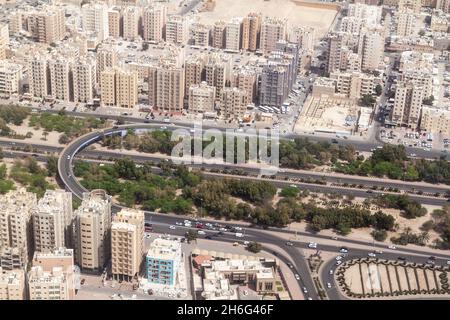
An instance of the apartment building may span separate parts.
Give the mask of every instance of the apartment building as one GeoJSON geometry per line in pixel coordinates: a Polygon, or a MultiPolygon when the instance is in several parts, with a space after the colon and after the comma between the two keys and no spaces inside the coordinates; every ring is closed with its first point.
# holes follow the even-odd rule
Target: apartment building
{"type": "Polygon", "coordinates": [[[381,22],[382,14],[382,6],[369,5],[360,3],[356,3],[354,4],[349,4],[348,9],[347,16],[362,19],[366,27],[372,27],[377,25],[381,22]]]}
{"type": "Polygon", "coordinates": [[[272,52],[267,62],[263,67],[261,77],[259,101],[261,105],[280,107],[288,97],[297,76],[299,59],[298,45],[284,41],[279,41],[276,47],[276,50],[272,52]]]}
{"type": "Polygon", "coordinates": [[[190,92],[190,87],[193,85],[197,85],[201,83],[204,78],[206,58],[205,54],[193,54],[186,59],[185,64],[185,94],[188,99],[190,92]]]}
{"type": "Polygon", "coordinates": [[[94,35],[97,39],[100,42],[104,40],[109,37],[109,32],[108,7],[106,3],[102,2],[92,2],[84,4],[81,8],[82,22],[82,26],[84,31],[94,35]]]}
{"type": "Polygon", "coordinates": [[[385,41],[383,28],[379,27],[380,28],[376,28],[364,29],[361,33],[359,42],[358,53],[361,57],[361,69],[364,71],[374,71],[378,70],[382,68],[384,56],[384,43],[385,41]]]}
{"type": "Polygon", "coordinates": [[[126,70],[119,67],[107,68],[101,74],[100,86],[101,88],[101,103],[105,106],[115,106],[125,108],[133,108],[138,102],[138,75],[137,71],[126,70]]]}
{"type": "Polygon", "coordinates": [[[450,0],[436,0],[436,9],[441,10],[445,13],[450,13],[450,0]]]}
{"type": "Polygon", "coordinates": [[[408,10],[414,12],[412,13],[420,14],[420,13],[422,6],[422,0],[398,0],[398,10],[399,12],[403,12],[408,10]]]}
{"type": "Polygon", "coordinates": [[[225,46],[225,32],[227,24],[223,21],[216,21],[214,25],[212,31],[212,46],[216,48],[224,48],[225,46]]]}
{"type": "Polygon", "coordinates": [[[244,105],[252,104],[256,98],[257,85],[258,81],[258,75],[255,69],[248,67],[242,67],[233,71],[232,79],[231,84],[232,87],[236,87],[240,89],[245,91],[244,105]]]}
{"type": "Polygon", "coordinates": [[[372,75],[360,72],[343,72],[337,71],[330,74],[330,78],[336,82],[336,92],[342,94],[346,95],[349,99],[359,99],[366,95],[373,95],[375,92],[375,87],[377,84],[381,84],[382,80],[379,78],[372,75]]]}
{"type": "Polygon", "coordinates": [[[226,25],[225,32],[225,49],[229,51],[235,52],[239,52],[240,48],[241,48],[242,18],[239,18],[235,17],[230,20],[226,25]]]}
{"type": "Polygon", "coordinates": [[[71,67],[72,73],[72,77],[74,102],[88,103],[93,101],[94,95],[94,89],[96,85],[96,60],[92,57],[83,57],[77,59],[72,63],[71,67]]]}
{"type": "Polygon", "coordinates": [[[1,265],[4,269],[10,269],[6,266],[10,264],[12,270],[14,260],[18,261],[21,267],[25,266],[32,256],[33,252],[32,216],[32,209],[37,205],[37,199],[34,193],[27,192],[23,187],[19,189],[0,196],[0,247],[7,248],[16,248],[15,252],[10,249],[4,250],[1,255],[1,265]],[[16,255],[16,259],[12,258],[16,255]]]}
{"type": "Polygon", "coordinates": [[[360,33],[362,28],[365,24],[365,22],[362,18],[352,17],[347,16],[342,18],[339,31],[355,34],[359,34],[360,33]]]}
{"type": "Polygon", "coordinates": [[[69,249],[62,247],[63,248],[58,248],[53,251],[44,253],[40,252],[35,253],[33,258],[32,265],[34,267],[41,267],[43,272],[51,273],[55,268],[61,268],[63,274],[66,279],[68,298],[70,300],[74,299],[76,286],[75,281],[76,281],[75,277],[74,268],[74,253],[73,249],[69,249]]]}
{"type": "Polygon", "coordinates": [[[288,37],[289,42],[296,43],[299,45],[299,48],[304,50],[309,53],[311,53],[314,51],[315,35],[315,29],[311,27],[299,26],[298,26],[291,29],[289,34],[288,37]]]}
{"type": "Polygon", "coordinates": [[[37,54],[31,58],[28,66],[29,86],[30,93],[33,97],[37,97],[44,98],[49,94],[50,90],[50,75],[48,69],[48,59],[46,55],[41,55],[37,54]]]}
{"type": "Polygon", "coordinates": [[[72,101],[73,93],[71,90],[72,88],[70,84],[70,61],[64,57],[59,55],[57,56],[52,56],[52,58],[48,60],[48,65],[50,76],[50,94],[52,98],[65,101],[67,102],[72,101]]]}
{"type": "Polygon", "coordinates": [[[160,238],[156,238],[151,244],[146,256],[146,273],[149,282],[154,283],[172,286],[176,284],[177,278],[177,274],[182,258],[181,246],[180,242],[173,240],[168,240],[160,238]]]}
{"type": "Polygon", "coordinates": [[[121,23],[121,12],[119,8],[115,7],[110,9],[109,9],[107,13],[108,15],[108,33],[109,37],[111,37],[115,39],[117,39],[121,36],[122,32],[121,23]]]}
{"type": "Polygon", "coordinates": [[[112,199],[104,190],[92,190],[94,191],[83,193],[82,205],[75,211],[74,226],[74,237],[75,259],[82,270],[101,271],[106,264],[110,256],[111,207],[112,199]]]}
{"type": "Polygon", "coordinates": [[[450,111],[446,109],[433,107],[423,106],[422,109],[420,125],[420,130],[428,132],[443,134],[445,135],[450,134],[450,111]]]}
{"type": "Polygon", "coordinates": [[[156,3],[144,8],[143,15],[143,40],[150,41],[158,43],[164,40],[165,28],[166,22],[167,10],[166,6],[156,3]]]}
{"type": "Polygon", "coordinates": [[[216,96],[215,92],[216,88],[212,86],[209,86],[206,82],[202,82],[199,84],[192,84],[189,88],[189,101],[188,105],[189,105],[188,111],[194,113],[198,113],[213,112],[215,104],[216,96]]]}
{"type": "Polygon", "coordinates": [[[130,281],[139,274],[145,253],[144,248],[144,226],[145,216],[144,211],[126,208],[128,209],[123,209],[114,217],[111,228],[111,251],[112,273],[114,279],[130,281]]]}
{"type": "Polygon", "coordinates": [[[434,11],[432,15],[431,16],[431,22],[430,27],[432,31],[439,32],[447,33],[450,27],[450,19],[447,14],[445,14],[441,11],[434,11]]]}
{"type": "Polygon", "coordinates": [[[189,38],[189,23],[186,17],[178,15],[170,15],[167,20],[166,27],[166,39],[165,37],[166,42],[181,45],[186,44],[189,38]]]}
{"type": "Polygon", "coordinates": [[[256,51],[259,46],[259,40],[261,28],[261,23],[262,17],[260,13],[250,13],[245,17],[243,18],[242,23],[242,41],[241,39],[242,44],[241,46],[243,50],[256,51]]]}
{"type": "Polygon", "coordinates": [[[232,60],[230,55],[224,54],[214,54],[209,57],[209,60],[205,66],[205,80],[209,86],[214,86],[216,89],[216,98],[221,99],[224,88],[228,86],[231,80],[232,64],[232,60]]]}
{"type": "Polygon", "coordinates": [[[116,86],[116,106],[124,108],[131,108],[135,107],[138,102],[138,75],[136,71],[126,70],[121,68],[116,70],[115,78],[116,86]]]}
{"type": "Polygon", "coordinates": [[[13,270],[5,270],[0,267],[0,300],[26,300],[26,293],[25,276],[24,271],[19,269],[13,270]]]}
{"type": "Polygon", "coordinates": [[[9,44],[9,28],[8,24],[4,24],[0,23],[0,60],[6,59],[7,57],[6,51],[9,44]]]}
{"type": "Polygon", "coordinates": [[[242,118],[246,111],[247,106],[245,103],[246,91],[234,87],[232,88],[228,87],[222,90],[222,94],[219,105],[219,110],[222,117],[226,118],[242,118]]]}
{"type": "Polygon", "coordinates": [[[155,106],[159,109],[171,112],[181,112],[184,104],[183,102],[185,86],[185,82],[184,79],[185,73],[184,69],[176,64],[172,61],[163,59],[160,63],[156,71],[155,82],[156,80],[156,92],[150,93],[156,97],[155,102],[156,102],[155,106]]]}
{"type": "Polygon", "coordinates": [[[42,198],[38,201],[37,205],[32,211],[33,231],[35,251],[44,252],[48,252],[60,247],[67,247],[71,245],[72,232],[71,228],[72,220],[72,194],[63,190],[47,190],[42,198]]]}
{"type": "Polygon", "coordinates": [[[123,34],[123,39],[130,41],[136,41],[139,37],[139,30],[140,12],[140,8],[132,6],[127,6],[122,10],[123,34]]]}
{"type": "Polygon", "coordinates": [[[265,53],[269,53],[275,49],[277,44],[279,40],[285,40],[286,37],[287,21],[286,19],[282,19],[270,17],[265,17],[261,25],[260,49],[265,53]]]}
{"type": "Polygon", "coordinates": [[[19,64],[9,62],[5,60],[0,64],[0,97],[6,98],[10,98],[11,94],[16,94],[20,92],[20,83],[22,76],[23,67],[19,64]]]}
{"type": "Polygon", "coordinates": [[[399,81],[397,85],[396,90],[394,101],[394,105],[392,113],[392,121],[400,126],[406,126],[412,129],[417,129],[419,126],[419,121],[421,113],[423,101],[426,97],[424,93],[424,88],[409,81],[399,81]]]}
{"type": "Polygon", "coordinates": [[[416,28],[416,21],[417,19],[415,15],[409,12],[399,12],[397,15],[396,35],[399,37],[407,37],[412,35],[415,34],[416,28]]]}
{"type": "Polygon", "coordinates": [[[194,43],[195,46],[200,46],[205,47],[209,46],[210,40],[210,31],[211,31],[209,26],[202,24],[196,24],[192,26],[192,31],[194,43]]]}
{"type": "MultiPolygon", "coordinates": [[[[29,260],[24,251],[24,248],[16,247],[11,247],[5,246],[0,248],[0,267],[4,270],[25,269],[29,260]]],[[[32,252],[32,247],[31,250],[32,252]]]]}
{"type": "MultiPolygon", "coordinates": [[[[357,44],[357,40],[350,33],[342,32],[337,32],[339,33],[334,33],[328,36],[328,48],[327,52],[328,56],[327,69],[329,73],[339,70],[346,70],[348,63],[348,57],[353,53],[353,49],[357,44]]],[[[361,58],[358,59],[361,60],[361,58]]]]}
{"type": "Polygon", "coordinates": [[[63,268],[59,267],[55,267],[49,272],[44,271],[41,266],[36,266],[31,268],[30,272],[28,274],[28,288],[29,296],[30,300],[69,300],[69,287],[66,276],[64,275],[63,268]]]}
{"type": "Polygon", "coordinates": [[[65,18],[64,11],[62,8],[55,6],[44,6],[41,10],[37,10],[26,12],[26,30],[39,42],[50,44],[58,41],[62,39],[65,35],[65,18]]]}
{"type": "Polygon", "coordinates": [[[96,56],[96,70],[97,82],[99,82],[101,87],[100,78],[100,74],[101,76],[102,72],[109,68],[113,68],[117,66],[119,60],[118,55],[118,51],[112,46],[106,45],[102,45],[97,49],[96,56]]]}

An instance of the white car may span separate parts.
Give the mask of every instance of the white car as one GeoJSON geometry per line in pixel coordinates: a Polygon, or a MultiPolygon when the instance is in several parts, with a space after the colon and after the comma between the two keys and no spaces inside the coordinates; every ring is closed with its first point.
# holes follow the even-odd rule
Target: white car
{"type": "Polygon", "coordinates": [[[185,223],[185,225],[184,223],[185,227],[189,227],[189,229],[192,225],[189,223],[185,223]]]}
{"type": "Polygon", "coordinates": [[[342,256],[337,256],[335,259],[338,261],[342,260],[342,256]]]}
{"type": "Polygon", "coordinates": [[[332,283],[327,283],[327,288],[331,289],[330,288],[332,287],[331,284],[332,283]]]}
{"type": "Polygon", "coordinates": [[[295,276],[296,280],[300,280],[300,276],[297,274],[295,274],[295,276]]]}
{"type": "Polygon", "coordinates": [[[329,273],[331,275],[334,273],[333,270],[330,270],[329,273]]]}
{"type": "Polygon", "coordinates": [[[390,246],[387,248],[394,250],[396,250],[396,246],[392,245],[388,245],[390,246]]]}
{"type": "Polygon", "coordinates": [[[221,228],[218,230],[224,232],[227,231],[227,229],[222,227],[223,228],[221,228]]]}
{"type": "Polygon", "coordinates": [[[372,252],[368,253],[369,258],[370,257],[374,257],[372,258],[376,257],[376,254],[372,252]]]}
{"type": "Polygon", "coordinates": [[[448,265],[450,265],[450,260],[449,260],[445,263],[448,265]]]}
{"type": "Polygon", "coordinates": [[[181,222],[176,222],[176,225],[179,226],[183,226],[183,223],[181,222]]]}
{"type": "Polygon", "coordinates": [[[244,245],[248,245],[249,243],[249,241],[244,241],[244,245]]]}
{"type": "Polygon", "coordinates": [[[303,287],[303,291],[305,294],[309,292],[308,291],[306,287],[303,287]]]}
{"type": "Polygon", "coordinates": [[[198,230],[198,234],[201,235],[205,235],[206,233],[204,231],[200,230],[198,230]]]}
{"type": "Polygon", "coordinates": [[[176,229],[176,227],[172,225],[171,226],[170,224],[169,229],[174,230],[176,229]]]}
{"type": "Polygon", "coordinates": [[[348,253],[348,249],[346,248],[341,248],[339,251],[342,253],[348,253]]]}
{"type": "Polygon", "coordinates": [[[336,260],[336,265],[340,266],[339,265],[343,262],[340,260],[339,260],[337,262],[336,260]]]}
{"type": "Polygon", "coordinates": [[[317,248],[317,243],[314,242],[310,242],[308,245],[309,248],[317,248]]]}

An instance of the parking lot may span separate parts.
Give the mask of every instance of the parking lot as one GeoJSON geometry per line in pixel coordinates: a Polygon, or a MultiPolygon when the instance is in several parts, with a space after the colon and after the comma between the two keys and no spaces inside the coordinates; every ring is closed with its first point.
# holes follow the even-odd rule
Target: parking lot
{"type": "MultiPolygon", "coordinates": [[[[438,143],[438,139],[435,139],[434,135],[429,133],[423,132],[415,132],[409,129],[403,128],[394,128],[390,129],[380,129],[380,139],[384,142],[394,144],[401,144],[407,147],[415,147],[427,151],[431,151],[431,149],[440,149],[442,144],[438,143]]],[[[448,147],[448,143],[444,145],[448,147]]],[[[410,156],[414,156],[412,153],[410,156]]]]}

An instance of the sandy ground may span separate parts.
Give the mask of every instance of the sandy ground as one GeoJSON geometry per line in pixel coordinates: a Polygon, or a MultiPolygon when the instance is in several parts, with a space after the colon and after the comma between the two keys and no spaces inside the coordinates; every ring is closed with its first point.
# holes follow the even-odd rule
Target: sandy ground
{"type": "Polygon", "coordinates": [[[316,28],[316,37],[321,37],[326,34],[337,12],[335,10],[311,8],[299,6],[289,0],[272,0],[268,1],[262,0],[247,0],[243,1],[231,0],[216,0],[216,5],[213,12],[202,12],[198,14],[201,23],[212,24],[219,20],[227,21],[234,17],[241,17],[246,15],[251,12],[260,12],[265,16],[270,16],[288,19],[288,29],[294,26],[310,26],[316,28]]]}
{"type": "Polygon", "coordinates": [[[23,140],[19,139],[11,139],[11,141],[25,142],[38,144],[42,144],[56,146],[60,145],[58,141],[60,136],[63,133],[55,132],[57,131],[48,132],[48,134],[45,138],[43,134],[44,131],[41,127],[38,131],[28,125],[29,121],[28,119],[25,119],[21,126],[16,126],[9,123],[9,127],[18,134],[26,135],[29,131],[33,134],[31,138],[27,138],[23,140]]]}

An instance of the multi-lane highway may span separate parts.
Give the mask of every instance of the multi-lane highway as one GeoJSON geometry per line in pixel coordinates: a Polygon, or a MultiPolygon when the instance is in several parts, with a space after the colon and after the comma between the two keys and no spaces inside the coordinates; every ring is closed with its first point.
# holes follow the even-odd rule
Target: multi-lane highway
{"type": "MultiPolygon", "coordinates": [[[[269,228],[269,230],[261,230],[257,228],[247,227],[245,232],[246,236],[246,240],[254,240],[266,245],[272,245],[282,248],[289,256],[275,252],[283,261],[294,264],[294,272],[300,274],[301,279],[299,285],[308,289],[308,298],[319,299],[305,259],[301,255],[299,249],[307,247],[307,242],[294,241],[292,246],[287,246],[283,233],[293,233],[285,229],[269,228]]],[[[58,163],[58,168],[60,177],[67,189],[79,197],[86,191],[73,176],[72,167],[72,162],[75,156],[85,148],[91,144],[100,140],[106,135],[115,134],[127,128],[134,127],[142,127],[142,125],[132,125],[118,128],[107,129],[101,132],[96,132],[90,133],[78,139],[70,144],[61,152],[58,163]]],[[[156,214],[152,212],[146,212],[146,218],[159,227],[159,231],[169,233],[184,234],[185,230],[182,227],[175,230],[169,229],[169,225],[175,225],[181,218],[168,215],[156,214]]],[[[371,245],[366,242],[362,241],[340,238],[333,241],[334,245],[321,245],[320,249],[326,251],[338,252],[339,247],[343,244],[348,246],[352,245],[371,245]]],[[[398,253],[409,256],[414,255],[420,255],[422,260],[428,254],[421,250],[405,248],[401,248],[398,253]]],[[[233,242],[237,239],[231,234],[219,235],[213,231],[207,231],[220,241],[233,242]]],[[[318,240],[327,238],[327,244],[331,240],[325,236],[299,232],[297,235],[317,238],[318,240]]],[[[353,252],[360,256],[367,256],[368,249],[358,249],[353,252]]],[[[435,255],[442,259],[449,259],[448,255],[443,254],[435,255]]],[[[385,248],[386,244],[373,244],[373,247],[385,248]]],[[[115,204],[113,210],[115,212],[121,208],[119,205],[115,204]]],[[[337,295],[329,294],[330,298],[341,298],[337,295]]],[[[326,281],[325,274],[321,274],[323,281],[326,281]]],[[[353,190],[363,192],[366,197],[365,190],[353,190]]],[[[316,187],[308,185],[310,189],[316,187]]],[[[149,124],[143,127],[151,127],[149,124]]],[[[232,226],[232,223],[226,223],[232,226]]]]}

